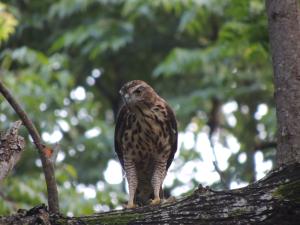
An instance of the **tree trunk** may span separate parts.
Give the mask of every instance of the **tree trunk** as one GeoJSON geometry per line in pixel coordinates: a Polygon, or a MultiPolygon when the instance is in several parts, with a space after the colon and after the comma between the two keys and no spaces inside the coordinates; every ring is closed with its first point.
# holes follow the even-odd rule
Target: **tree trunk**
{"type": "Polygon", "coordinates": [[[96,214],[91,216],[73,217],[73,218],[60,215],[50,215],[44,206],[36,207],[31,210],[21,212],[15,215],[0,218],[0,225],[39,224],[75,225],[83,224],[87,225],[94,224],[152,224],[204,224],[233,225],[259,224],[286,225],[299,224],[300,212],[300,164],[294,164],[288,166],[279,168],[268,175],[263,179],[242,189],[226,191],[213,191],[206,188],[200,187],[190,195],[160,206],[152,207],[148,206],[130,210],[122,210],[96,214]]]}
{"type": "Polygon", "coordinates": [[[300,162],[300,9],[298,0],[267,0],[266,4],[269,26],[269,34],[272,54],[275,84],[275,100],[277,113],[278,129],[277,162],[279,166],[285,164],[297,162],[300,162]]]}

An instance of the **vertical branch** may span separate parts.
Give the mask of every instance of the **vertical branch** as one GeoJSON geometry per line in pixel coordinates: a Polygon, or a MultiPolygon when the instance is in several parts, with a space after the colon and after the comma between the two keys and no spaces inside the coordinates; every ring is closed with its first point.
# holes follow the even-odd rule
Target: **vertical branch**
{"type": "Polygon", "coordinates": [[[48,204],[50,212],[56,213],[60,212],[59,211],[58,192],[54,172],[54,168],[52,163],[49,158],[48,159],[44,153],[44,146],[42,143],[41,138],[36,128],[25,112],[17,102],[9,91],[4,85],[0,79],[0,91],[2,94],[12,107],[20,118],[27,129],[32,138],[34,143],[38,150],[42,163],[43,170],[46,182],[48,197],[48,204]]]}
{"type": "Polygon", "coordinates": [[[209,136],[209,140],[213,155],[214,159],[213,164],[216,172],[219,174],[221,183],[223,186],[225,190],[229,190],[230,188],[230,184],[227,179],[226,174],[222,171],[221,170],[219,167],[216,154],[215,149],[214,143],[212,137],[213,136],[209,136]]]}
{"type": "Polygon", "coordinates": [[[229,181],[227,178],[225,173],[221,171],[219,167],[215,150],[215,147],[213,139],[213,135],[216,131],[218,128],[220,124],[219,117],[219,113],[221,105],[221,101],[216,98],[213,98],[212,101],[212,108],[210,113],[209,118],[207,125],[208,125],[210,129],[208,137],[212,151],[214,159],[213,164],[217,173],[219,174],[221,183],[225,189],[229,189],[229,181]]]}

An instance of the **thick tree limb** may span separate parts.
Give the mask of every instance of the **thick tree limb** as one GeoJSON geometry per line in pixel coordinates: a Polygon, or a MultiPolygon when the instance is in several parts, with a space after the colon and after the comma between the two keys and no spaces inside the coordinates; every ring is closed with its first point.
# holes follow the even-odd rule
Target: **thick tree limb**
{"type": "Polygon", "coordinates": [[[37,130],[25,112],[2,82],[0,79],[0,91],[4,97],[9,103],[15,111],[20,118],[30,134],[39,152],[42,163],[43,170],[46,182],[48,197],[48,203],[50,211],[55,213],[59,212],[59,207],[58,194],[53,165],[49,158],[46,157],[44,153],[44,146],[42,142],[41,138],[37,130]]]}
{"type": "Polygon", "coordinates": [[[214,191],[201,187],[196,190],[190,195],[173,202],[165,204],[159,207],[145,207],[129,210],[114,211],[96,214],[91,216],[73,217],[67,217],[60,215],[49,214],[44,206],[35,207],[31,210],[11,216],[0,218],[0,225],[31,224],[37,223],[46,224],[50,223],[58,225],[75,225],[83,224],[87,225],[94,224],[128,224],[132,225],[155,224],[189,224],[208,225],[212,224],[225,225],[267,224],[274,225],[286,225],[299,224],[300,212],[300,164],[293,164],[273,171],[261,180],[244,188],[227,191],[214,191]]]}

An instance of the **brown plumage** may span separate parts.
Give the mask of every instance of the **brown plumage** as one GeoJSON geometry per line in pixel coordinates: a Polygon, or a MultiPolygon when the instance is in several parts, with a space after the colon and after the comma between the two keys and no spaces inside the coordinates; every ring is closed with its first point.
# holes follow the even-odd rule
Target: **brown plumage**
{"type": "Polygon", "coordinates": [[[141,205],[149,203],[154,204],[159,204],[162,197],[162,184],[165,177],[166,173],[172,162],[177,148],[177,126],[175,116],[172,110],[168,105],[165,100],[160,97],[150,86],[143,81],[135,80],[125,84],[120,91],[124,103],[119,112],[115,130],[115,150],[122,166],[125,171],[129,187],[129,199],[127,207],[132,209],[136,204],[141,205]]]}

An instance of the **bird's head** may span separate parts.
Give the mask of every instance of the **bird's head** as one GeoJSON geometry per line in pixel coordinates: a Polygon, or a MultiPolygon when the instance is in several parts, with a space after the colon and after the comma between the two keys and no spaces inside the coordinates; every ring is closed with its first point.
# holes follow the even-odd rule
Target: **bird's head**
{"type": "Polygon", "coordinates": [[[146,82],[139,80],[134,80],[124,84],[122,88],[121,88],[119,92],[124,102],[128,107],[132,107],[136,105],[151,103],[155,99],[157,95],[151,86],[149,86],[146,82]]]}

